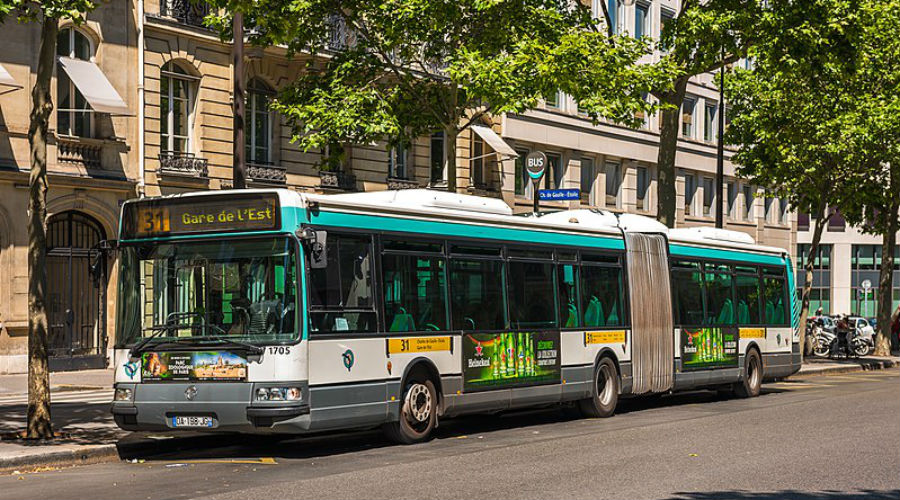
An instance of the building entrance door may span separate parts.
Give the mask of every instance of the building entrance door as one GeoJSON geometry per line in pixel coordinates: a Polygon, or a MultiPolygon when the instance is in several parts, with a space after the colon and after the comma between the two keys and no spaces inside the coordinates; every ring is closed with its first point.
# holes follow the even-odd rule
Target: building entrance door
{"type": "Polygon", "coordinates": [[[103,229],[96,220],[80,212],[70,211],[53,216],[48,222],[47,245],[47,307],[49,326],[49,341],[50,369],[59,371],[106,367],[105,298],[107,276],[105,258],[98,246],[104,238],[103,229]]]}

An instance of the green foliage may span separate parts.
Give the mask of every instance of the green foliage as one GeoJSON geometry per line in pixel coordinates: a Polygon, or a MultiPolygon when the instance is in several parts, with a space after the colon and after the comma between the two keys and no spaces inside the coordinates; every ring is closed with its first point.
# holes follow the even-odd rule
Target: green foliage
{"type": "Polygon", "coordinates": [[[863,228],[881,233],[886,228],[873,215],[890,213],[891,200],[897,197],[897,183],[891,183],[891,169],[885,165],[899,165],[897,154],[900,141],[900,97],[896,90],[900,84],[900,45],[895,36],[900,30],[899,2],[860,2],[843,0],[811,0],[806,2],[773,2],[760,21],[759,30],[765,34],[749,52],[755,62],[754,71],[738,71],[726,87],[732,119],[727,141],[740,147],[733,160],[739,165],[738,173],[788,199],[794,208],[817,215],[826,205],[839,209],[850,224],[863,224],[868,217],[876,225],[863,228]]]}
{"type": "Polygon", "coordinates": [[[45,17],[55,19],[67,19],[79,24],[85,20],[85,15],[97,7],[99,2],[88,0],[43,0],[39,2],[27,0],[0,0],[0,22],[4,22],[10,14],[15,14],[19,22],[31,22],[45,17]]]}
{"type": "Polygon", "coordinates": [[[632,120],[635,112],[650,109],[641,95],[660,83],[661,68],[640,67],[634,63],[650,49],[645,43],[601,33],[589,11],[564,0],[242,0],[214,0],[221,14],[206,20],[225,38],[230,38],[231,12],[244,12],[246,26],[253,26],[250,42],[260,45],[283,44],[291,54],[325,54],[309,61],[307,71],[280,93],[274,107],[287,118],[296,139],[304,149],[317,148],[332,142],[404,142],[441,129],[454,135],[489,114],[520,113],[560,90],[573,95],[592,118],[608,117],[622,121],[632,120]],[[329,41],[345,44],[337,50],[329,41]]]}

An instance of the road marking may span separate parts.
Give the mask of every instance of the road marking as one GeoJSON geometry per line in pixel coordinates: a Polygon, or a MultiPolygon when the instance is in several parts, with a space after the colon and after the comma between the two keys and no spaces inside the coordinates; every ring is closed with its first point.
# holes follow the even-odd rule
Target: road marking
{"type": "MultiPolygon", "coordinates": [[[[51,394],[51,403],[83,403],[87,404],[110,403],[113,397],[113,391],[106,389],[102,390],[82,391],[76,391],[51,394]]],[[[28,394],[17,395],[0,397],[0,405],[26,405],[28,401],[28,394]]]]}

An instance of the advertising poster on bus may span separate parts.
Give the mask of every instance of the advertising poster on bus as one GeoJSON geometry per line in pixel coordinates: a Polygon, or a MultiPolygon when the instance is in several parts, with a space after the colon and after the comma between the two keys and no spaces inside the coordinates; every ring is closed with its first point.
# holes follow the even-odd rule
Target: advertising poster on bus
{"type": "Polygon", "coordinates": [[[524,332],[488,334],[471,334],[463,336],[463,373],[465,390],[472,391],[548,383],[557,383],[560,379],[560,333],[556,332],[524,332]]]}
{"type": "Polygon", "coordinates": [[[239,355],[229,352],[220,351],[208,352],[176,352],[147,352],[142,355],[142,380],[147,381],[179,381],[183,382],[204,381],[244,381],[247,376],[247,360],[239,355]]]}
{"type": "Polygon", "coordinates": [[[697,369],[734,367],[738,366],[738,330],[734,327],[705,327],[701,328],[683,328],[681,332],[682,364],[684,369],[697,369]]]}

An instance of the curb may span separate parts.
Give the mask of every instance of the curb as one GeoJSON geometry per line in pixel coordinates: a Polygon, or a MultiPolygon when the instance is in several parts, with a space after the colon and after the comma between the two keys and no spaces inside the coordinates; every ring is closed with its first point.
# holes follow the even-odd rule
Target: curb
{"type": "Polygon", "coordinates": [[[70,450],[39,453],[8,458],[0,458],[0,473],[9,473],[15,471],[25,472],[44,467],[54,467],[84,465],[108,462],[118,460],[119,455],[115,444],[87,446],[70,450]]]}
{"type": "Polygon", "coordinates": [[[801,367],[801,371],[791,376],[794,377],[801,376],[838,374],[880,370],[891,368],[900,365],[897,361],[889,359],[884,360],[866,361],[858,364],[814,367],[810,365],[805,365],[811,367],[804,371],[801,367]]]}

